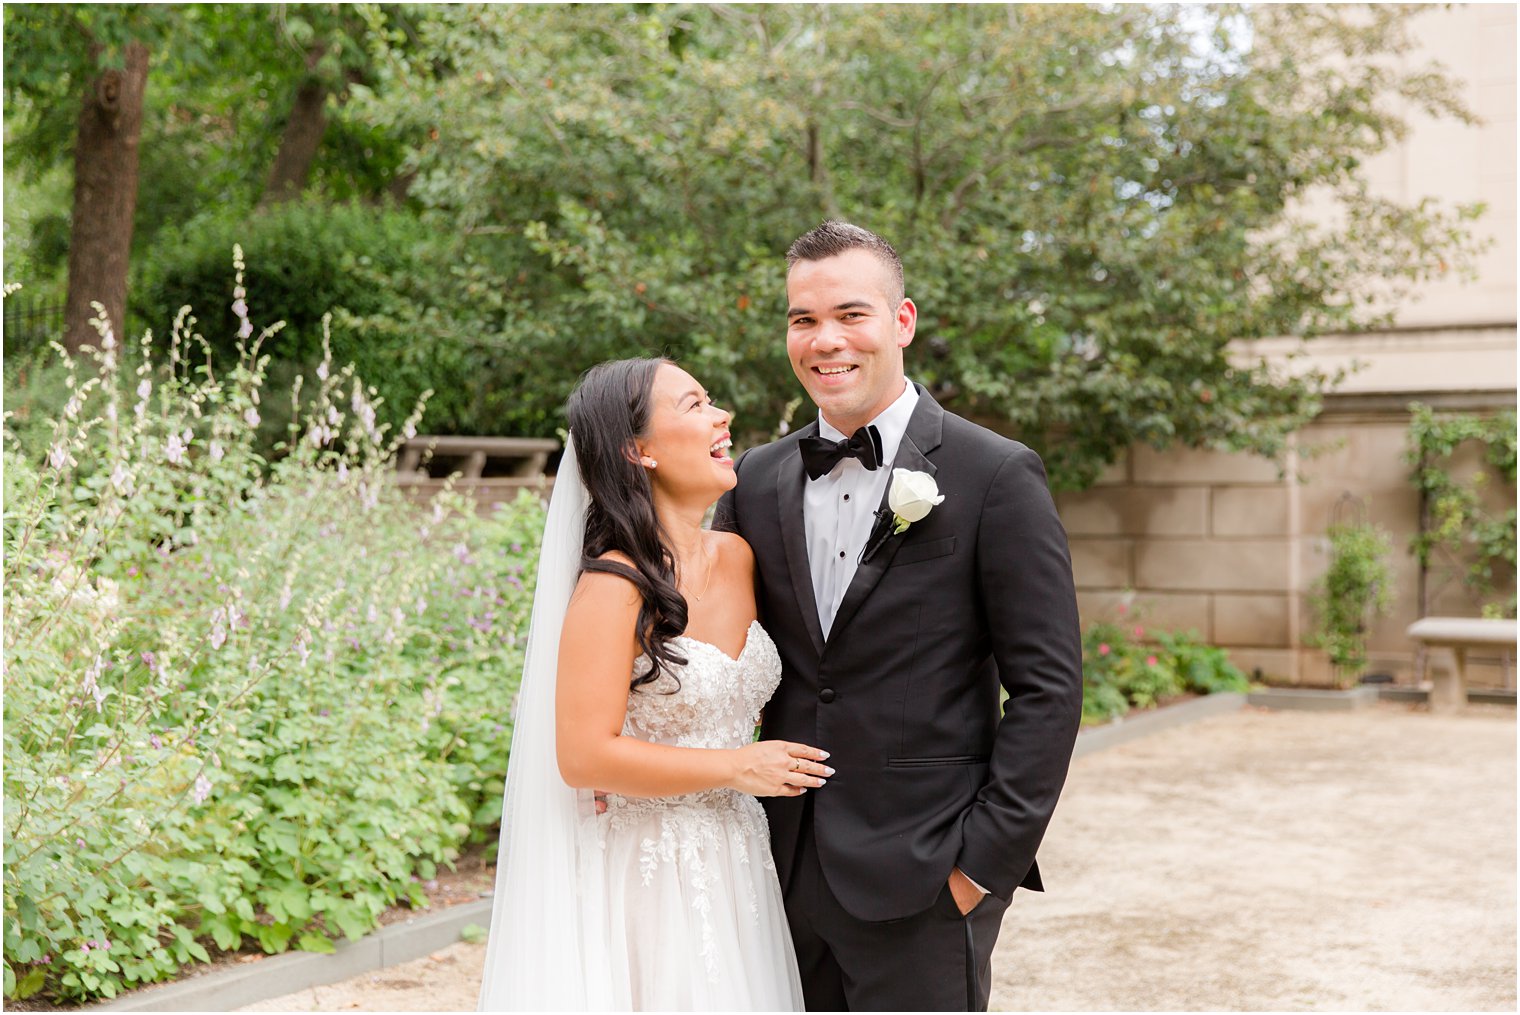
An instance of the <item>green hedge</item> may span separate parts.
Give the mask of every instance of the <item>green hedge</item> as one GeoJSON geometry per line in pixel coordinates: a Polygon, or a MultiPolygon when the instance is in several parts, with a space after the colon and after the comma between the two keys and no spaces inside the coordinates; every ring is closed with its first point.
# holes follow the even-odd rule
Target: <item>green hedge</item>
{"type": "Polygon", "coordinates": [[[258,453],[257,431],[272,394],[252,360],[209,379],[117,347],[100,371],[65,372],[67,397],[41,460],[7,439],[5,455],[5,995],[77,1002],[168,977],[219,948],[332,950],[336,937],[366,934],[392,903],[423,900],[420,884],[497,822],[542,506],[531,496],[487,517],[446,496],[431,514],[399,500],[389,479],[394,439],[354,374],[325,361],[273,465],[258,453]]]}

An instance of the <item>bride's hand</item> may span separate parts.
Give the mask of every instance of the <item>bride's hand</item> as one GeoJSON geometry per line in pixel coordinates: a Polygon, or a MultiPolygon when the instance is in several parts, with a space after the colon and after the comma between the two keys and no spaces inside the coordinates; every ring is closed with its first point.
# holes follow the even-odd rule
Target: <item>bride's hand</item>
{"type": "Polygon", "coordinates": [[[807,745],[776,740],[768,740],[747,745],[734,751],[734,772],[726,786],[756,796],[799,796],[808,789],[826,785],[826,777],[834,775],[835,770],[821,763],[829,756],[827,752],[807,745]]]}

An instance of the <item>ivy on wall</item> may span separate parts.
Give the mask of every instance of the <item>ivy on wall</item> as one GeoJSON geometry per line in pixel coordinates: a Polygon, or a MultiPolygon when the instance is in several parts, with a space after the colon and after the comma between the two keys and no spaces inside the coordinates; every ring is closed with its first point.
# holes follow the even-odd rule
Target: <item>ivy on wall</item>
{"type": "Polygon", "coordinates": [[[1481,604],[1484,616],[1516,617],[1516,596],[1512,593],[1504,600],[1496,599],[1496,577],[1513,575],[1516,564],[1516,508],[1498,515],[1483,507],[1483,492],[1496,477],[1513,488],[1516,481],[1516,412],[1507,411],[1486,417],[1471,415],[1438,415],[1428,406],[1413,402],[1406,462],[1412,467],[1411,480],[1421,494],[1424,510],[1421,529],[1412,540],[1411,548],[1426,571],[1440,550],[1462,566],[1462,581],[1476,602],[1481,604]],[[1452,474],[1451,463],[1458,448],[1469,440],[1480,443],[1487,468],[1465,481],[1452,474]]]}

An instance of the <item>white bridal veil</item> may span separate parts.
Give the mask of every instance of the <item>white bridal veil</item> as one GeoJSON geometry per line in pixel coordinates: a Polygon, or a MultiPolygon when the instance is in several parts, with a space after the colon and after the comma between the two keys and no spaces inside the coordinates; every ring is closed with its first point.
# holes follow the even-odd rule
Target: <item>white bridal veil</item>
{"type": "Polygon", "coordinates": [[[492,912],[478,1011],[607,1009],[614,1005],[605,902],[599,878],[600,864],[587,861],[598,845],[589,823],[595,812],[591,791],[571,789],[560,777],[556,752],[555,709],[558,651],[565,612],[578,577],[589,496],[580,475],[571,435],[552,492],[542,543],[533,610],[511,744],[492,912]]]}

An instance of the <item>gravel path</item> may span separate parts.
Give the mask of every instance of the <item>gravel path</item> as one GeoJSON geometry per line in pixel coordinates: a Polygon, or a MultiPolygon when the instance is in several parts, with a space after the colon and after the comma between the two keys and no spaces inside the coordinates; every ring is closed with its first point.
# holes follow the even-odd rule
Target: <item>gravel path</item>
{"type": "MultiPolygon", "coordinates": [[[[1514,1010],[1516,1006],[1516,726],[1514,709],[1474,707],[1448,718],[1383,704],[1370,712],[1343,714],[1244,712],[1223,716],[1084,757],[1076,763],[1040,856],[1048,894],[1019,893],[1006,919],[994,961],[994,1010],[1187,1010],[1191,1009],[1514,1010]]],[[[474,1010],[484,946],[459,944],[412,963],[242,1009],[246,1011],[474,1010]]]]}

